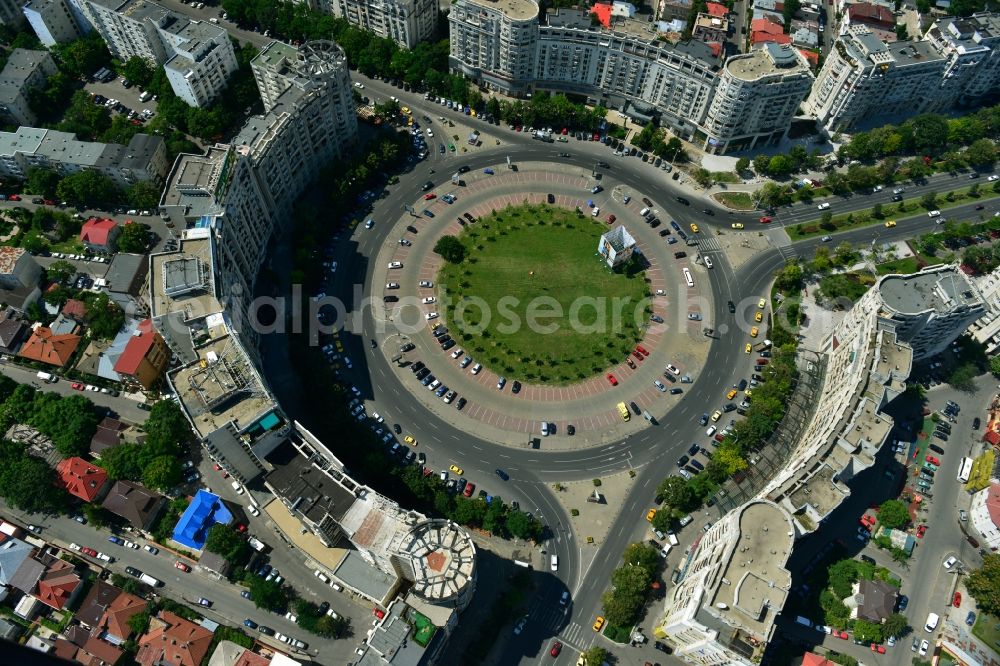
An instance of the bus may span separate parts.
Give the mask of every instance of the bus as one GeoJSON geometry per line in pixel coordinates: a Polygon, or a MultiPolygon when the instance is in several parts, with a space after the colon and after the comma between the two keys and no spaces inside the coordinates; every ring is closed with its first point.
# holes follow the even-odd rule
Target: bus
{"type": "Polygon", "coordinates": [[[688,287],[694,287],[694,282],[690,270],[686,267],[682,269],[682,270],[686,283],[688,287]]]}
{"type": "Polygon", "coordinates": [[[973,462],[972,458],[962,458],[958,475],[958,481],[961,483],[967,483],[969,479],[972,470],[973,462]]]}
{"type": "Polygon", "coordinates": [[[624,402],[618,402],[617,407],[618,411],[623,421],[630,421],[630,415],[629,411],[624,402]]]}

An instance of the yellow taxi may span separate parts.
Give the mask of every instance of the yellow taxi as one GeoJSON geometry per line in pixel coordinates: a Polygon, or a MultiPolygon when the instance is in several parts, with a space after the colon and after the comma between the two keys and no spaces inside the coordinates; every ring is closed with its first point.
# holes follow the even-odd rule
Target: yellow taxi
{"type": "Polygon", "coordinates": [[[737,390],[735,389],[731,389],[727,392],[726,396],[727,400],[732,400],[737,394],[737,390]]]}
{"type": "Polygon", "coordinates": [[[742,229],[744,228],[744,224],[742,223],[732,223],[731,226],[732,229],[742,229]]]}
{"type": "Polygon", "coordinates": [[[891,221],[886,221],[884,225],[887,228],[891,228],[896,226],[896,221],[895,221],[889,220],[891,221]]]}
{"type": "Polygon", "coordinates": [[[404,443],[411,446],[415,446],[417,445],[417,441],[410,435],[406,435],[404,438],[404,443]]]}
{"type": "Polygon", "coordinates": [[[411,111],[408,106],[404,106],[399,110],[404,114],[408,115],[412,112],[411,111]]]}
{"type": "Polygon", "coordinates": [[[763,317],[763,313],[759,311],[757,311],[754,318],[756,322],[761,322],[763,317]]]}
{"type": "Polygon", "coordinates": [[[593,630],[596,632],[600,632],[605,622],[605,618],[602,616],[597,616],[597,617],[593,625],[593,630]]]}
{"type": "Polygon", "coordinates": [[[761,309],[764,309],[766,305],[766,299],[764,298],[760,298],[758,302],[757,307],[761,309]]]}
{"type": "Polygon", "coordinates": [[[690,228],[693,233],[699,233],[699,229],[696,223],[690,223],[690,228]]]}
{"type": "Polygon", "coordinates": [[[748,342],[745,346],[745,353],[749,355],[752,351],[752,345],[748,342]]]}
{"type": "Polygon", "coordinates": [[[336,342],[335,340],[335,345],[337,350],[342,353],[344,352],[344,348],[342,344],[338,339],[336,342]]]}
{"type": "Polygon", "coordinates": [[[752,327],[750,331],[750,336],[755,339],[758,335],[759,331],[758,327],[754,326],[755,327],[752,327]]]}
{"type": "Polygon", "coordinates": [[[722,413],[721,410],[717,410],[712,414],[711,419],[713,422],[717,422],[721,417],[722,413]]]}
{"type": "Polygon", "coordinates": [[[456,465],[455,464],[451,464],[449,468],[451,472],[452,472],[460,476],[464,474],[464,470],[456,465]]]}
{"type": "Polygon", "coordinates": [[[747,389],[745,392],[745,397],[750,398],[752,397],[753,393],[752,394],[752,389],[747,389]]]}
{"type": "Polygon", "coordinates": [[[646,520],[650,522],[652,521],[657,511],[655,508],[650,508],[652,509],[649,509],[646,515],[646,520]]]}

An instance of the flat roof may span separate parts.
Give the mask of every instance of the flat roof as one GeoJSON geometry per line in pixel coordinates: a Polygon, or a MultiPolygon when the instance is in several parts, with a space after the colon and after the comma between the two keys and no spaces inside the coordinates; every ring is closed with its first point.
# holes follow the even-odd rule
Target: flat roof
{"type": "Polygon", "coordinates": [[[177,157],[167,180],[160,203],[164,207],[181,207],[185,218],[196,218],[206,215],[218,214],[221,210],[216,198],[219,191],[224,188],[232,163],[230,147],[212,146],[205,155],[182,154],[177,157]]]}
{"type": "Polygon", "coordinates": [[[333,573],[338,578],[371,599],[386,600],[395,588],[397,584],[397,578],[382,571],[371,564],[356,550],[348,550],[333,573]]]}
{"type": "Polygon", "coordinates": [[[187,321],[222,311],[222,307],[215,295],[212,274],[213,261],[210,238],[206,232],[197,237],[181,239],[177,251],[150,255],[149,292],[151,315],[155,317],[177,312],[183,312],[187,321]],[[191,287],[196,281],[196,276],[200,277],[204,286],[200,288],[191,287]]]}
{"type": "Polygon", "coordinates": [[[283,64],[296,58],[299,50],[289,44],[275,40],[266,45],[251,61],[251,65],[257,65],[273,69],[277,69],[279,65],[283,64]]]}
{"type": "Polygon", "coordinates": [[[974,305],[980,301],[964,274],[952,265],[942,270],[927,271],[911,275],[887,275],[879,283],[880,294],[886,306],[898,312],[906,314],[915,314],[932,310],[942,313],[947,312],[959,305],[974,305]]]}
{"type": "Polygon", "coordinates": [[[414,568],[414,592],[429,600],[439,601],[455,597],[470,584],[475,576],[476,548],[469,534],[452,522],[444,520],[427,520],[414,527],[403,539],[398,548],[399,552],[407,554],[414,568]]]}
{"type": "Polygon", "coordinates": [[[527,20],[538,16],[539,12],[539,5],[533,0],[466,0],[467,4],[486,8],[492,11],[498,11],[514,20],[527,20]]]}
{"type": "Polygon", "coordinates": [[[725,65],[726,69],[733,77],[746,81],[756,81],[772,75],[798,70],[807,71],[805,67],[801,62],[794,47],[790,45],[783,45],[768,43],[748,53],[731,58],[725,65]]]}

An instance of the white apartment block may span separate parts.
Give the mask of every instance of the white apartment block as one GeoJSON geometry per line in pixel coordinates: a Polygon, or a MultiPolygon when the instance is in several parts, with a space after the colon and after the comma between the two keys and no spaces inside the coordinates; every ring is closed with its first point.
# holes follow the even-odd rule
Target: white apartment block
{"type": "Polygon", "coordinates": [[[668,641],[675,649],[675,655],[687,663],[702,666],[751,666],[758,663],[774,631],[776,617],[781,611],[790,591],[791,573],[785,568],[795,540],[795,530],[788,512],[772,502],[755,500],[727,513],[700,538],[683,567],[682,578],[667,596],[663,616],[654,629],[654,636],[668,641]]]}
{"type": "Polygon", "coordinates": [[[333,0],[332,13],[345,19],[351,24],[384,38],[390,39],[403,47],[413,49],[419,42],[431,40],[436,34],[439,12],[439,6],[436,0],[333,0]]]}
{"type": "Polygon", "coordinates": [[[226,30],[210,23],[191,20],[152,2],[141,0],[82,0],[82,9],[88,21],[107,43],[112,54],[123,61],[137,56],[164,68],[175,94],[191,106],[206,106],[225,89],[229,77],[238,67],[233,46],[226,30]]]}
{"type": "Polygon", "coordinates": [[[29,103],[29,92],[33,89],[44,89],[47,83],[47,79],[58,70],[50,52],[42,50],[32,50],[17,48],[12,51],[5,66],[0,74],[0,117],[5,122],[16,125],[33,125],[38,118],[29,103]]]}
{"type": "Polygon", "coordinates": [[[809,92],[814,80],[808,65],[796,47],[768,43],[747,54],[733,56],[727,60],[723,69],[704,123],[708,139],[707,143],[719,152],[726,152],[731,149],[745,150],[754,148],[758,144],[778,143],[786,134],[801,102],[809,92]]]}
{"type": "Polygon", "coordinates": [[[988,487],[978,492],[973,495],[969,514],[971,524],[980,535],[984,546],[994,552],[1000,549],[1000,484],[994,482],[988,487]]]}
{"type": "Polygon", "coordinates": [[[532,0],[457,0],[449,16],[451,43],[450,63],[452,70],[507,95],[522,95],[538,90],[586,95],[589,103],[621,109],[638,118],[660,117],[660,124],[716,153],[779,141],[813,82],[807,63],[794,49],[769,46],[725,62],[700,41],[672,44],[659,40],[653,23],[618,16],[610,30],[593,26],[589,12],[565,8],[549,11],[542,26],[537,20],[538,7],[532,0]]]}
{"type": "Polygon", "coordinates": [[[1000,14],[983,13],[967,18],[945,18],[934,23],[921,40],[886,44],[864,25],[851,25],[835,42],[819,74],[804,108],[830,132],[846,131],[860,122],[872,123],[880,119],[893,120],[925,112],[937,112],[975,104],[996,91],[1000,84],[1000,14]]]}
{"type": "Polygon", "coordinates": [[[24,180],[31,168],[48,169],[64,175],[90,170],[103,174],[123,188],[140,181],[161,182],[168,167],[165,142],[162,137],[143,134],[134,135],[128,146],[76,140],[75,134],[39,128],[20,127],[17,132],[0,132],[0,176],[24,180]]]}
{"type": "Polygon", "coordinates": [[[41,42],[46,46],[51,47],[56,44],[69,42],[81,37],[85,32],[89,32],[89,26],[83,18],[75,4],[71,5],[67,0],[32,0],[22,7],[24,15],[41,42]]]}
{"type": "Polygon", "coordinates": [[[230,301],[229,310],[236,330],[253,345],[257,336],[248,324],[249,301],[256,275],[265,261],[268,242],[273,234],[281,232],[297,196],[327,162],[348,156],[357,139],[358,130],[347,63],[342,50],[331,41],[308,42],[298,49],[272,43],[264,48],[253,65],[267,113],[251,118],[230,144],[213,147],[206,156],[179,155],[160,204],[160,211],[182,229],[200,220],[210,220],[216,239],[215,273],[220,277],[221,291],[230,301]]]}

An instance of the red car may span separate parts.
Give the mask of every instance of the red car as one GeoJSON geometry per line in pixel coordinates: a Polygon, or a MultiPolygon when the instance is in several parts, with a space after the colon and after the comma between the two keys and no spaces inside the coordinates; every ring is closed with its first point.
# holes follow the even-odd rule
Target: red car
{"type": "Polygon", "coordinates": [[[618,381],[612,373],[608,373],[606,376],[608,381],[610,382],[612,386],[616,386],[618,385],[618,381]]]}
{"type": "Polygon", "coordinates": [[[9,202],[10,201],[21,201],[21,197],[17,194],[13,194],[8,197],[9,202]]]}
{"type": "MultiPolygon", "coordinates": [[[[593,141],[595,141],[595,142],[600,140],[600,133],[596,132],[594,133],[593,134],[593,141]]],[[[560,646],[561,648],[561,643],[560,646]]]]}
{"type": "Polygon", "coordinates": [[[84,384],[77,382],[71,384],[71,388],[74,390],[83,391],[84,389],[84,384]]]}
{"type": "Polygon", "coordinates": [[[885,648],[883,646],[872,643],[871,645],[871,649],[873,652],[877,652],[879,654],[885,654],[886,652],[885,648]]]}
{"type": "Polygon", "coordinates": [[[92,557],[96,557],[99,553],[97,551],[91,548],[87,547],[81,547],[81,552],[82,552],[87,555],[92,557]]]}
{"type": "Polygon", "coordinates": [[[644,357],[643,356],[637,349],[632,351],[632,354],[637,360],[642,361],[644,357]]]}
{"type": "Polygon", "coordinates": [[[771,223],[774,219],[768,216],[763,216],[759,218],[760,223],[764,224],[771,223]]]}
{"type": "Polygon", "coordinates": [[[428,193],[423,196],[424,200],[431,200],[436,198],[436,194],[434,193],[428,193]]]}
{"type": "Polygon", "coordinates": [[[715,440],[721,443],[725,440],[725,436],[720,432],[715,434],[714,437],[715,440]]]}
{"type": "Polygon", "coordinates": [[[758,358],[756,362],[757,365],[759,365],[763,366],[768,364],[769,360],[770,359],[764,358],[758,358]]]}
{"type": "Polygon", "coordinates": [[[566,135],[568,134],[568,128],[564,128],[566,127],[562,128],[561,134],[565,136],[566,135]]]}
{"type": "Polygon", "coordinates": [[[475,489],[475,485],[470,482],[466,486],[465,491],[464,489],[463,495],[467,498],[471,497],[475,489]]]}
{"type": "Polygon", "coordinates": [[[552,657],[556,657],[560,654],[563,644],[559,641],[555,641],[550,650],[550,654],[552,657]]]}
{"type": "Polygon", "coordinates": [[[940,460],[936,457],[931,455],[927,455],[925,459],[928,463],[929,462],[934,465],[940,466],[940,460]]]}
{"type": "Polygon", "coordinates": [[[926,531],[927,527],[926,525],[920,525],[917,529],[916,533],[918,538],[923,538],[924,535],[926,531]]]}
{"type": "Polygon", "coordinates": [[[379,619],[383,619],[385,616],[385,612],[378,608],[374,608],[372,614],[378,618],[379,619]]]}
{"type": "Polygon", "coordinates": [[[607,220],[607,224],[613,224],[616,220],[617,219],[615,215],[611,214],[609,216],[607,220]]]}
{"type": "Polygon", "coordinates": [[[640,352],[643,356],[647,357],[649,356],[649,352],[642,347],[641,345],[637,345],[636,350],[640,352]]]}
{"type": "Polygon", "coordinates": [[[843,640],[848,640],[849,636],[846,631],[845,633],[844,631],[836,632],[835,630],[834,635],[843,640]]]}
{"type": "Polygon", "coordinates": [[[57,203],[53,200],[49,199],[43,199],[43,204],[45,205],[52,206],[56,204],[57,203]]]}
{"type": "Polygon", "coordinates": [[[174,566],[178,569],[185,572],[191,572],[191,567],[183,562],[177,561],[174,566]]]}
{"type": "Polygon", "coordinates": [[[961,592],[955,591],[952,605],[957,608],[961,606],[962,597],[961,592]]]}

